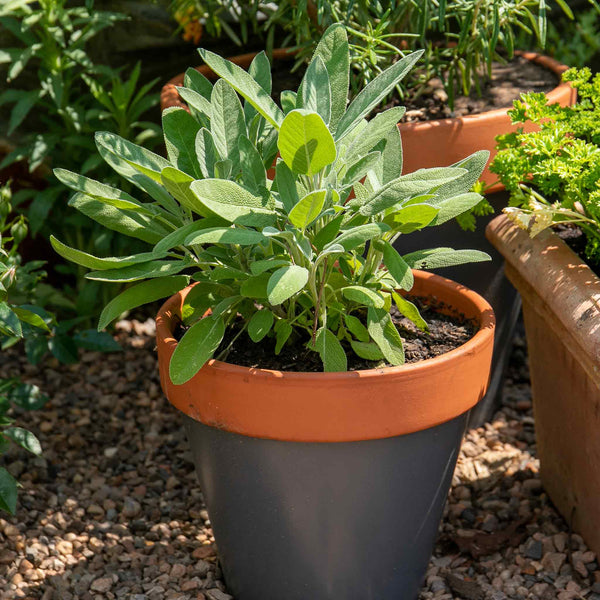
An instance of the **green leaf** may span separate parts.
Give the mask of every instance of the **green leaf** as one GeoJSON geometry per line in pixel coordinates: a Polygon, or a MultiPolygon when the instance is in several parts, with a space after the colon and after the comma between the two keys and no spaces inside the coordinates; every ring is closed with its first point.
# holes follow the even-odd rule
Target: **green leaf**
{"type": "Polygon", "coordinates": [[[152,212],[128,194],[116,188],[101,183],[65,169],[61,169],[57,168],[52,171],[59,181],[74,191],[79,192],[101,202],[105,202],[117,208],[128,210],[139,211],[145,214],[152,215],[152,212]]]}
{"type": "Polygon", "coordinates": [[[302,198],[292,209],[289,213],[289,219],[291,223],[303,231],[312,221],[318,217],[322,210],[326,198],[327,190],[322,189],[311,192],[302,198]]]}
{"type": "Polygon", "coordinates": [[[372,216],[392,207],[413,196],[434,190],[438,187],[463,175],[465,170],[457,168],[447,167],[442,168],[421,169],[410,174],[398,177],[374,192],[371,196],[361,207],[359,213],[365,216],[372,216]]]}
{"type": "Polygon", "coordinates": [[[153,219],[141,214],[123,210],[96,200],[83,194],[77,193],[69,201],[69,205],[75,208],[90,218],[96,221],[105,227],[128,236],[133,237],[154,245],[170,232],[153,219]]]}
{"type": "Polygon", "coordinates": [[[41,92],[37,90],[24,92],[21,97],[14,106],[9,121],[7,135],[11,135],[19,126],[24,120],[35,105],[41,96],[41,92]]]}
{"type": "Polygon", "coordinates": [[[207,100],[210,100],[213,85],[204,75],[194,68],[188,68],[185,73],[184,78],[184,84],[185,88],[188,88],[199,94],[207,100]]]}
{"type": "Polygon", "coordinates": [[[336,372],[347,371],[347,358],[342,346],[333,332],[326,328],[322,327],[317,332],[314,348],[319,354],[321,358],[325,372],[336,372]]]}
{"type": "Polygon", "coordinates": [[[16,510],[17,496],[17,481],[12,476],[4,467],[0,467],[0,510],[3,510],[11,514],[14,514],[16,510]]]}
{"type": "Polygon", "coordinates": [[[204,178],[211,178],[215,176],[215,163],[221,160],[217,153],[211,133],[206,129],[202,127],[196,136],[195,143],[195,149],[198,161],[204,178]]]}
{"type": "MultiPolygon", "coordinates": [[[[391,130],[397,129],[397,125],[405,112],[405,107],[394,107],[378,114],[374,118],[370,120],[366,126],[352,142],[349,147],[344,158],[349,163],[355,162],[359,158],[367,154],[389,134],[391,130]]],[[[401,162],[397,167],[399,173],[401,173],[402,165],[401,162]]]]}
{"type": "Polygon", "coordinates": [[[386,360],[393,365],[399,365],[404,364],[404,352],[401,338],[389,314],[385,309],[369,308],[367,314],[368,330],[372,338],[378,346],[386,360]]]}
{"type": "Polygon", "coordinates": [[[320,56],[315,55],[305,73],[299,89],[300,105],[297,101],[297,108],[303,108],[318,113],[327,125],[331,117],[331,91],[329,77],[327,69],[323,61],[320,56]]]}
{"type": "Polygon", "coordinates": [[[271,98],[270,93],[264,90],[262,86],[253,79],[248,73],[238,66],[205,49],[198,49],[202,58],[214,72],[225,80],[243,97],[270,123],[278,130],[284,118],[283,113],[271,98]]]}
{"type": "Polygon", "coordinates": [[[403,167],[403,150],[400,129],[396,127],[390,130],[385,139],[385,147],[383,150],[381,160],[381,168],[379,172],[379,177],[382,184],[387,184],[394,180],[401,175],[403,167]]]}
{"type": "Polygon", "coordinates": [[[197,180],[191,184],[191,190],[202,204],[212,212],[230,222],[250,226],[264,226],[272,224],[276,221],[277,213],[271,209],[268,199],[255,195],[249,191],[232,181],[217,179],[197,180]]]}
{"type": "Polygon", "coordinates": [[[312,176],[319,172],[325,167],[336,160],[336,146],[333,138],[321,116],[316,113],[312,113],[303,109],[297,109],[290,112],[282,122],[278,140],[278,147],[282,158],[291,170],[296,173],[312,176]]]}
{"type": "Polygon", "coordinates": [[[173,197],[184,207],[195,212],[202,209],[193,193],[191,192],[190,187],[191,183],[196,180],[193,177],[174,167],[167,167],[161,171],[161,180],[162,184],[173,197]]]}
{"type": "Polygon", "coordinates": [[[125,257],[114,257],[100,258],[79,250],[71,248],[61,242],[51,234],[50,241],[53,249],[62,257],[86,268],[97,270],[104,270],[125,267],[136,264],[145,262],[160,257],[155,252],[142,253],[125,257]]]}
{"type": "Polygon", "coordinates": [[[341,290],[344,297],[361,305],[376,308],[382,308],[385,303],[384,298],[378,292],[362,286],[356,285],[345,287],[341,290]]]}
{"type": "Polygon", "coordinates": [[[418,327],[421,331],[428,331],[428,325],[422,317],[417,307],[401,295],[393,291],[392,295],[395,303],[400,313],[406,317],[418,327]]]}
{"type": "MultiPolygon", "coordinates": [[[[200,127],[199,123],[184,109],[180,107],[171,107],[164,110],[162,114],[162,124],[167,152],[170,162],[176,165],[178,169],[197,178],[203,176],[195,152],[195,140],[200,127]]],[[[160,181],[160,177],[156,181],[160,181]]]]}
{"type": "Polygon", "coordinates": [[[43,407],[48,402],[48,397],[42,393],[39,387],[33,384],[28,384],[22,383],[18,385],[10,392],[9,397],[10,401],[24,410],[37,410],[43,407]]]}
{"type": "Polygon", "coordinates": [[[266,171],[260,154],[250,140],[242,134],[238,141],[238,148],[243,180],[245,186],[257,192],[261,189],[266,187],[266,171]]]}
{"type": "Polygon", "coordinates": [[[256,343],[262,340],[269,332],[274,322],[274,314],[269,310],[264,309],[254,313],[251,318],[248,324],[248,333],[250,338],[256,343]]]}
{"type": "Polygon", "coordinates": [[[280,196],[281,201],[287,214],[292,210],[299,200],[298,192],[296,187],[295,178],[292,172],[283,160],[279,160],[276,165],[276,172],[275,183],[280,196]]]}
{"type": "Polygon", "coordinates": [[[383,261],[389,272],[401,289],[408,291],[413,287],[414,281],[413,274],[409,266],[388,241],[382,240],[383,248],[383,261]]]}
{"type": "Polygon", "coordinates": [[[365,343],[369,341],[370,337],[367,329],[360,320],[360,319],[355,316],[348,314],[344,314],[344,319],[347,329],[360,341],[365,343]]]}
{"type": "Polygon", "coordinates": [[[268,281],[267,288],[268,300],[272,305],[276,305],[280,304],[303,289],[308,281],[309,273],[306,268],[296,265],[291,265],[277,269],[270,277],[268,281]]]}
{"type": "Polygon", "coordinates": [[[271,65],[268,57],[265,51],[260,51],[253,59],[249,67],[248,72],[257,83],[267,92],[271,94],[272,90],[271,65]]]}
{"type": "MultiPolygon", "coordinates": [[[[384,222],[388,223],[394,231],[405,234],[413,232],[423,228],[430,224],[438,213],[438,208],[429,204],[414,204],[406,205],[386,216],[384,222]]],[[[434,196],[425,196],[429,200],[434,196]]]]}
{"type": "Polygon", "coordinates": [[[345,26],[339,22],[328,28],[321,38],[313,55],[321,58],[327,69],[329,77],[331,92],[331,117],[329,122],[330,128],[334,131],[346,109],[349,85],[349,75],[350,65],[348,40],[345,26]]]}
{"type": "Polygon", "coordinates": [[[491,258],[487,253],[476,250],[455,250],[451,248],[434,248],[436,249],[420,250],[403,256],[404,261],[414,269],[434,269],[459,265],[474,262],[482,262],[491,260],[491,258]]]}
{"type": "Polygon", "coordinates": [[[159,256],[171,249],[185,244],[185,240],[192,234],[198,231],[227,224],[221,218],[214,216],[210,216],[187,224],[179,228],[168,235],[154,246],[153,253],[159,256]]]}
{"type": "Polygon", "coordinates": [[[42,329],[48,332],[51,332],[45,320],[41,316],[30,310],[26,309],[22,307],[12,306],[11,309],[21,322],[26,323],[34,327],[42,329]]]}
{"type": "Polygon", "coordinates": [[[74,364],[79,361],[77,347],[73,340],[68,335],[57,335],[50,338],[48,345],[48,347],[53,356],[63,364],[74,364]]]}
{"type": "Polygon", "coordinates": [[[274,352],[278,356],[281,350],[289,338],[293,331],[293,327],[285,320],[279,320],[275,325],[276,339],[276,343],[274,352]]]}
{"type": "Polygon", "coordinates": [[[0,334],[22,338],[23,336],[22,327],[19,319],[6,302],[0,302],[0,334]]]}
{"type": "Polygon", "coordinates": [[[202,230],[192,234],[186,238],[185,245],[208,244],[224,244],[255,245],[267,240],[260,232],[250,229],[246,229],[226,227],[215,227],[202,230]]]}
{"type": "Polygon", "coordinates": [[[37,336],[35,337],[29,337],[25,339],[25,350],[27,359],[31,365],[38,365],[47,352],[48,350],[48,341],[46,337],[37,336]]]}
{"type": "Polygon", "coordinates": [[[207,316],[196,323],[187,331],[177,345],[171,359],[169,367],[169,374],[172,381],[175,385],[182,385],[191,379],[213,355],[224,337],[225,331],[225,325],[221,317],[207,316]]]}
{"type": "Polygon", "coordinates": [[[6,436],[13,440],[16,443],[33,454],[40,456],[42,452],[41,444],[35,435],[26,429],[19,427],[11,427],[1,432],[6,436]]]}
{"type": "Polygon", "coordinates": [[[253,275],[259,275],[271,269],[290,264],[290,260],[286,258],[282,259],[275,259],[272,258],[264,260],[254,261],[250,264],[250,269],[253,275]]]}
{"type": "MultiPolygon", "coordinates": [[[[192,113],[199,117],[200,122],[205,126],[210,123],[211,111],[210,95],[208,99],[198,92],[195,91],[186,87],[178,87],[177,90],[183,101],[186,102],[192,111],[192,113]]],[[[212,84],[211,87],[211,93],[212,91],[212,84]]]]}
{"type": "Polygon", "coordinates": [[[440,202],[435,202],[435,206],[439,211],[436,217],[430,223],[432,226],[439,225],[466,212],[478,204],[483,198],[480,194],[474,193],[466,193],[446,199],[440,202]]]}
{"type": "Polygon", "coordinates": [[[271,276],[272,275],[266,272],[259,275],[250,277],[244,281],[240,287],[240,294],[245,297],[259,299],[267,299],[268,295],[267,287],[271,276]]]}
{"type": "Polygon", "coordinates": [[[351,185],[365,177],[368,172],[376,167],[381,160],[381,152],[372,152],[359,159],[350,166],[342,178],[342,185],[346,186],[351,185]]]}
{"type": "Polygon", "coordinates": [[[244,114],[240,101],[235,91],[225,80],[221,79],[216,82],[213,88],[211,99],[212,110],[211,115],[211,133],[216,148],[221,158],[230,160],[232,164],[232,172],[234,176],[240,171],[240,147],[238,143],[240,136],[247,136],[244,114]]]}
{"type": "Polygon", "coordinates": [[[384,223],[370,223],[358,226],[343,232],[335,239],[333,243],[342,245],[346,251],[352,250],[364,244],[373,238],[379,236],[390,229],[389,226],[384,223]]]}
{"type": "Polygon", "coordinates": [[[73,340],[78,347],[93,351],[102,352],[119,352],[123,350],[119,343],[108,333],[91,329],[79,331],[74,335],[73,340]]]}
{"type": "Polygon", "coordinates": [[[336,131],[336,139],[340,140],[347,134],[367,115],[379,104],[384,100],[393,89],[404,77],[422,55],[424,51],[420,50],[405,56],[389,67],[376,77],[366,86],[361,90],[351,103],[338,124],[336,131]]]}
{"type": "Polygon", "coordinates": [[[313,245],[320,251],[324,248],[325,245],[331,243],[335,238],[338,233],[343,220],[345,216],[344,213],[341,213],[330,221],[318,232],[313,241],[313,245]]]}
{"type": "Polygon", "coordinates": [[[100,271],[93,271],[85,275],[87,279],[98,281],[123,282],[131,282],[145,279],[167,277],[178,273],[191,265],[190,259],[183,259],[181,260],[154,260],[118,269],[111,269],[100,271]]]}
{"type": "Polygon", "coordinates": [[[351,340],[350,343],[352,348],[357,355],[361,358],[371,361],[380,361],[384,359],[384,356],[379,347],[376,343],[372,342],[365,342],[361,341],[351,340]]]}

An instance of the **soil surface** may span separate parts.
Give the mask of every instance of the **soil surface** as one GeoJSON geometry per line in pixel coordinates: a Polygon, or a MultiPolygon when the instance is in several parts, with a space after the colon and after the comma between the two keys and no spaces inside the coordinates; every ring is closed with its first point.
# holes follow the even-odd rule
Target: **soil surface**
{"type": "MultiPolygon", "coordinates": [[[[429,332],[420,331],[410,320],[404,317],[393,307],[391,313],[392,318],[403,340],[406,362],[411,363],[434,357],[454,349],[468,341],[476,333],[476,325],[460,316],[448,316],[437,311],[434,305],[426,304],[417,298],[409,298],[419,309],[429,328],[429,332]]],[[[268,337],[256,344],[244,332],[234,344],[226,357],[221,358],[226,362],[248,367],[287,371],[318,372],[324,370],[318,353],[305,348],[310,339],[298,339],[295,343],[287,342],[279,355],[274,355],[275,339],[268,337]]],[[[392,366],[385,361],[369,361],[356,356],[349,344],[342,342],[348,358],[348,370],[362,370],[392,366]]],[[[226,349],[240,330],[233,327],[227,334],[214,356],[217,356],[226,349]]],[[[360,320],[365,323],[366,317],[360,320]]]]}
{"type": "Polygon", "coordinates": [[[580,227],[574,224],[558,224],[553,226],[553,230],[594,272],[598,276],[600,277],[600,262],[589,259],[586,255],[585,252],[587,241],[586,235],[580,227]]]}
{"type": "Polygon", "coordinates": [[[385,108],[398,105],[407,107],[403,122],[411,122],[471,115],[501,108],[513,107],[513,100],[518,99],[521,93],[532,91],[537,92],[547,92],[558,86],[559,80],[554,73],[522,57],[516,57],[505,64],[494,61],[491,80],[485,83],[480,97],[475,91],[469,96],[456,96],[453,112],[447,104],[448,97],[440,79],[432,79],[422,95],[416,99],[409,96],[403,100],[396,96],[385,108]]]}
{"type": "MultiPolygon", "coordinates": [[[[18,413],[17,424],[35,432],[44,448],[40,459],[15,446],[1,461],[23,484],[15,517],[0,512],[0,598],[58,600],[233,600],[222,579],[208,513],[205,508],[178,412],[169,404],[160,390],[152,322],[120,321],[118,337],[125,351],[110,355],[84,352],[78,365],[59,365],[51,358],[38,367],[29,366],[22,352],[14,348],[2,353],[0,377],[16,377],[38,384],[51,399],[40,411],[18,413]]],[[[540,482],[524,338],[516,338],[500,410],[489,424],[466,432],[435,548],[419,600],[600,600],[600,571],[596,557],[554,509],[540,482]]]]}

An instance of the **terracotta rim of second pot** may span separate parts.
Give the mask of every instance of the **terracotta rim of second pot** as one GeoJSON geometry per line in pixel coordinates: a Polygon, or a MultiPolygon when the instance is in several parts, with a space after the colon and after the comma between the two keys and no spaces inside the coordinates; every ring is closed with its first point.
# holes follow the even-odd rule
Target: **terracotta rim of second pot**
{"type": "MultiPolygon", "coordinates": [[[[181,100],[177,88],[183,86],[184,82],[185,73],[180,73],[168,81],[163,87],[161,91],[160,100],[161,110],[171,107],[178,107],[187,108],[187,104],[181,100]]],[[[257,52],[253,52],[227,58],[228,60],[245,69],[249,67],[257,52]]],[[[287,58],[293,58],[294,50],[289,48],[273,49],[272,56],[274,60],[279,60],[287,58]]],[[[208,65],[202,65],[194,68],[204,76],[210,78],[215,78],[216,75],[208,65]]]]}
{"type": "Polygon", "coordinates": [[[207,425],[254,437],[307,442],[338,442],[385,438],[426,429],[453,419],[473,407],[483,396],[487,387],[492,353],[495,321],[492,308],[484,298],[460,284],[430,273],[415,270],[415,285],[411,294],[434,298],[478,323],[479,328],[474,337],[456,349],[434,358],[396,367],[335,373],[285,372],[252,368],[211,360],[186,384],[175,386],[168,377],[168,365],[177,343],[173,335],[188,288],[170,298],[161,308],[156,319],[158,356],[162,387],[171,403],[187,415],[207,425]]]}
{"type": "Polygon", "coordinates": [[[593,375],[597,377],[600,354],[600,279],[580,257],[557,235],[550,228],[532,238],[504,215],[500,215],[489,223],[486,232],[488,239],[505,258],[507,275],[523,297],[537,312],[543,314],[559,336],[568,344],[593,375]]]}

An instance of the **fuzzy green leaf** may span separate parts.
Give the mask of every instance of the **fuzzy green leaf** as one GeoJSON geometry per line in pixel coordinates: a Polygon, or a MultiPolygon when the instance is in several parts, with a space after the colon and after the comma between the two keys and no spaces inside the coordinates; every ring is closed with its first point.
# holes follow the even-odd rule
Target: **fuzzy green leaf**
{"type": "Polygon", "coordinates": [[[372,338],[378,346],[386,360],[393,365],[400,365],[404,363],[404,352],[401,338],[388,312],[383,309],[369,308],[367,314],[368,330],[372,338]]]}
{"type": "Polygon", "coordinates": [[[273,313],[269,310],[266,309],[255,312],[252,316],[248,324],[248,336],[256,343],[262,340],[268,333],[273,325],[274,319],[273,313]]]}
{"type": "Polygon", "coordinates": [[[414,269],[434,269],[459,265],[474,262],[484,262],[492,259],[487,253],[476,250],[455,250],[451,248],[437,248],[435,249],[423,250],[404,255],[402,259],[414,269]]]}
{"type": "Polygon", "coordinates": [[[292,224],[304,231],[311,222],[318,217],[322,210],[326,198],[327,190],[316,190],[303,197],[292,209],[289,214],[289,219],[292,224]]]}
{"type": "Polygon", "coordinates": [[[341,290],[344,297],[361,305],[370,307],[381,308],[385,305],[384,298],[379,293],[371,289],[361,286],[356,285],[345,287],[341,290]]]}
{"type": "Polygon", "coordinates": [[[268,299],[272,305],[276,305],[280,304],[295,294],[302,290],[308,281],[309,273],[306,268],[296,265],[291,265],[279,268],[270,276],[267,287],[268,299]]]}
{"type": "Polygon", "coordinates": [[[321,327],[317,332],[314,349],[318,352],[321,358],[325,372],[341,372],[347,370],[347,358],[342,346],[333,332],[328,329],[321,327]]]}

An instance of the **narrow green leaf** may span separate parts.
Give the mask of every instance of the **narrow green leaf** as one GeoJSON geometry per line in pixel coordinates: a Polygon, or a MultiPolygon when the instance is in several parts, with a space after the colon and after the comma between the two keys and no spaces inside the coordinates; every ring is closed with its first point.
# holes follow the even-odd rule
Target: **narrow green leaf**
{"type": "Polygon", "coordinates": [[[382,240],[383,248],[383,261],[389,272],[401,289],[408,291],[413,288],[414,280],[413,274],[409,266],[388,241],[382,240]]]}
{"type": "Polygon", "coordinates": [[[303,231],[312,221],[318,217],[322,210],[326,198],[327,190],[322,189],[311,192],[302,198],[292,209],[289,213],[289,219],[291,223],[303,231]]]}
{"type": "Polygon", "coordinates": [[[297,103],[297,107],[306,109],[310,111],[318,113],[327,125],[331,117],[331,90],[328,72],[326,67],[320,56],[316,55],[311,62],[308,67],[299,88],[299,96],[301,100],[301,106],[297,103]]]}
{"type": "Polygon", "coordinates": [[[451,248],[434,248],[436,249],[423,250],[404,255],[402,259],[414,269],[434,269],[459,265],[474,262],[482,262],[491,260],[491,258],[487,253],[476,250],[455,250],[451,248]]]}
{"type": "Polygon", "coordinates": [[[22,327],[19,319],[6,302],[0,302],[0,333],[9,336],[15,336],[21,338],[23,337],[22,327]]]}
{"type": "Polygon", "coordinates": [[[428,331],[428,325],[422,317],[417,307],[401,295],[393,291],[392,295],[395,303],[400,313],[406,317],[418,327],[421,331],[428,331]]]}
{"type": "MultiPolygon", "coordinates": [[[[384,218],[384,222],[389,224],[394,231],[405,234],[413,232],[423,228],[432,223],[439,210],[437,207],[425,203],[413,204],[405,205],[399,209],[391,213],[384,218]]],[[[428,201],[435,196],[427,195],[422,197],[428,201]]]]}
{"type": "Polygon", "coordinates": [[[362,286],[354,285],[356,286],[349,286],[345,287],[341,290],[344,297],[363,306],[378,308],[382,308],[385,303],[384,298],[378,292],[362,286]]]}
{"type": "Polygon", "coordinates": [[[212,70],[225,80],[243,97],[269,122],[278,129],[283,121],[284,117],[283,113],[272,99],[269,93],[246,72],[238,66],[207,50],[199,49],[199,52],[203,60],[209,65],[212,70]]]}
{"type": "Polygon", "coordinates": [[[293,331],[293,327],[289,323],[288,321],[283,320],[279,320],[275,325],[276,338],[275,353],[278,356],[281,350],[289,338],[293,331]]]}
{"type": "Polygon", "coordinates": [[[188,174],[197,178],[202,176],[200,168],[195,152],[195,142],[196,136],[200,128],[200,124],[184,109],[180,107],[170,107],[163,111],[162,116],[162,124],[167,152],[170,161],[177,166],[178,169],[188,174]]]}
{"type": "Polygon", "coordinates": [[[211,358],[221,342],[225,333],[225,325],[221,317],[208,316],[195,323],[184,335],[177,345],[171,359],[169,367],[169,375],[174,385],[181,385],[190,380],[204,365],[211,358]]]}
{"type": "Polygon", "coordinates": [[[250,277],[244,281],[240,287],[240,294],[245,297],[259,299],[267,299],[268,295],[268,285],[271,275],[269,272],[264,272],[258,275],[250,277]]]}
{"type": "Polygon", "coordinates": [[[296,187],[295,178],[291,170],[283,160],[278,160],[276,167],[276,172],[275,183],[280,196],[281,201],[287,214],[292,210],[299,200],[298,192],[296,187]]]}
{"type": "Polygon", "coordinates": [[[267,288],[268,300],[272,305],[276,305],[280,304],[303,289],[308,281],[309,273],[306,268],[296,265],[292,265],[279,268],[271,275],[268,281],[267,288]]]}
{"type": "Polygon", "coordinates": [[[411,69],[424,52],[423,49],[405,56],[389,67],[370,82],[353,100],[339,122],[336,131],[336,139],[340,140],[347,134],[386,97],[411,69]]]}
{"type": "Polygon", "coordinates": [[[195,68],[188,68],[185,73],[184,78],[184,86],[198,93],[207,100],[210,100],[213,86],[211,82],[195,68]]]}
{"type": "Polygon", "coordinates": [[[142,305],[171,296],[184,288],[189,283],[189,277],[182,275],[177,275],[139,283],[127,289],[111,300],[103,309],[99,319],[98,328],[99,331],[104,329],[113,321],[126,312],[142,305]]]}
{"type": "Polygon", "coordinates": [[[364,342],[368,342],[370,338],[367,328],[363,324],[360,319],[355,316],[348,314],[344,314],[344,320],[347,328],[359,341],[364,342]]]}
{"type": "Polygon", "coordinates": [[[224,244],[255,245],[267,240],[260,232],[250,229],[246,229],[226,227],[215,227],[201,230],[192,234],[186,238],[185,245],[208,244],[224,244]]]}
{"type": "Polygon", "coordinates": [[[260,275],[260,274],[270,270],[281,266],[290,265],[290,260],[286,258],[277,259],[277,258],[264,259],[266,260],[253,261],[250,265],[250,269],[253,275],[260,275]]]}
{"type": "Polygon", "coordinates": [[[42,452],[41,444],[37,438],[32,432],[20,427],[11,427],[1,432],[6,436],[13,440],[16,443],[35,455],[40,456],[42,452]]]}
{"type": "Polygon", "coordinates": [[[274,315],[270,310],[264,309],[254,313],[251,318],[248,324],[248,333],[250,338],[256,343],[261,341],[269,332],[274,322],[274,315]]]}
{"type": "Polygon", "coordinates": [[[361,358],[372,361],[380,361],[384,359],[384,356],[379,347],[376,343],[372,342],[368,342],[352,340],[350,342],[352,348],[357,355],[361,358]]]}
{"type": "Polygon", "coordinates": [[[16,510],[17,496],[17,482],[12,476],[4,467],[0,467],[0,510],[3,510],[11,514],[14,514],[16,510]]]}
{"type": "Polygon", "coordinates": [[[250,140],[243,135],[239,137],[238,144],[239,155],[241,166],[243,182],[245,186],[257,192],[261,189],[266,187],[266,171],[260,154],[250,140]]]}
{"type": "Polygon", "coordinates": [[[26,323],[34,327],[42,329],[50,333],[50,329],[47,324],[45,320],[38,314],[27,309],[22,307],[12,306],[11,309],[21,322],[26,323]]]}
{"type": "Polygon", "coordinates": [[[346,251],[352,250],[372,239],[379,236],[390,229],[389,226],[384,223],[367,223],[367,224],[354,227],[341,233],[332,243],[339,244],[343,246],[346,251]]]}
{"type": "Polygon", "coordinates": [[[78,347],[97,352],[102,352],[106,353],[119,352],[123,350],[121,346],[108,332],[104,332],[92,329],[85,330],[79,331],[72,338],[78,347]]]}
{"type": "Polygon", "coordinates": [[[118,269],[111,269],[100,271],[93,271],[85,275],[87,279],[98,281],[125,282],[131,282],[146,279],[161,278],[176,274],[191,265],[190,259],[183,259],[181,260],[155,260],[118,269]]]}
{"type": "Polygon", "coordinates": [[[326,328],[321,327],[317,332],[314,349],[318,352],[321,358],[325,372],[338,372],[347,371],[347,358],[342,346],[333,332],[326,328]]]}
{"type": "Polygon", "coordinates": [[[202,128],[196,135],[195,144],[195,150],[202,174],[204,178],[211,178],[215,176],[215,163],[220,160],[211,134],[206,128],[202,128]]]}
{"type": "Polygon", "coordinates": [[[401,338],[388,312],[384,309],[369,308],[367,316],[368,324],[368,330],[372,338],[378,346],[388,362],[393,365],[399,365],[404,364],[404,352],[401,338]]]}
{"type": "Polygon", "coordinates": [[[431,226],[439,225],[466,212],[478,204],[484,198],[479,194],[471,192],[452,197],[439,202],[434,202],[438,212],[434,219],[430,223],[431,226]]]}

